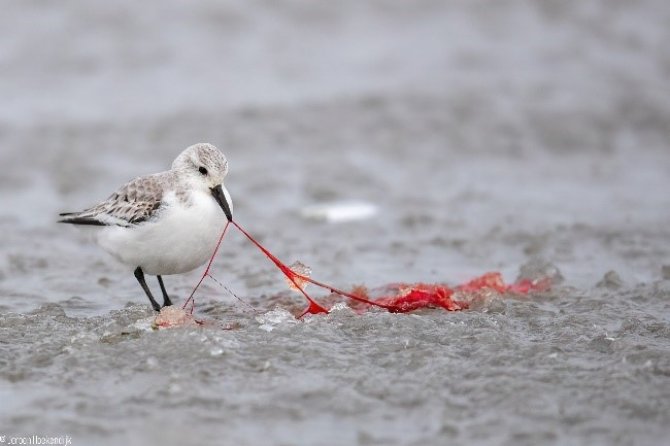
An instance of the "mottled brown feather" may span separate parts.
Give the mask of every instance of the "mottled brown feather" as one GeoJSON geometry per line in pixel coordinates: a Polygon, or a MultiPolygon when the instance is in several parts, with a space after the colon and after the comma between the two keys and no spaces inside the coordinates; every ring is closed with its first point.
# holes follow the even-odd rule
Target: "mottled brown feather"
{"type": "Polygon", "coordinates": [[[128,226],[141,223],[151,219],[158,213],[162,203],[164,188],[169,173],[151,175],[137,178],[127,183],[114,193],[106,200],[77,214],[73,214],[71,218],[95,220],[107,225],[113,225],[128,226]]]}

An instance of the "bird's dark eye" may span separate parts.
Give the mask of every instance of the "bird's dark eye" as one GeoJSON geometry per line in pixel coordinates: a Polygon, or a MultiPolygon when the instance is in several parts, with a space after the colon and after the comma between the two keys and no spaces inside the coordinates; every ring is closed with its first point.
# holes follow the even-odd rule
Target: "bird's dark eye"
{"type": "Polygon", "coordinates": [[[208,173],[207,169],[204,167],[199,167],[199,172],[203,175],[207,175],[208,173]]]}

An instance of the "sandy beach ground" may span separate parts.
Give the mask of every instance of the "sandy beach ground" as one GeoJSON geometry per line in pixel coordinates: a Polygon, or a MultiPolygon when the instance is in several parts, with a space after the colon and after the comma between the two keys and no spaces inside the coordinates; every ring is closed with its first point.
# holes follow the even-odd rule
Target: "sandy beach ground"
{"type": "MultiPolygon", "coordinates": [[[[9,2],[0,15],[0,433],[0,437],[71,436],[72,444],[399,445],[487,444],[658,445],[670,436],[670,37],[670,3],[663,1],[371,1],[305,2],[231,2],[9,2]],[[559,271],[563,279],[548,293],[529,299],[494,299],[477,308],[455,314],[433,309],[413,314],[370,313],[359,316],[345,309],[297,322],[290,314],[304,303],[288,290],[279,272],[237,233],[229,234],[212,273],[254,309],[250,309],[212,281],[205,282],[198,298],[197,315],[212,322],[205,327],[152,331],[150,306],[131,273],[89,241],[89,233],[55,223],[58,212],[80,209],[103,199],[129,178],[166,169],[184,147],[205,140],[224,150],[232,166],[226,183],[234,201],[236,219],[288,263],[298,259],[311,267],[315,277],[344,288],[413,281],[458,283],[490,270],[500,270],[509,281],[521,274],[559,271]],[[376,215],[358,221],[334,223],[304,217],[309,206],[354,201],[375,207],[376,215]]],[[[174,300],[182,303],[200,276],[195,272],[165,279],[174,300]]]]}

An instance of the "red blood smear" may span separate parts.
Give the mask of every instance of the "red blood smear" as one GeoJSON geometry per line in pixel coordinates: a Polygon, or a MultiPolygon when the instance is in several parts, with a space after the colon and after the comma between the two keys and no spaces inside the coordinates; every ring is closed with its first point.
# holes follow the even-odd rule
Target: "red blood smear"
{"type": "Polygon", "coordinates": [[[417,284],[409,286],[400,286],[398,289],[399,294],[395,296],[388,296],[375,299],[379,303],[384,303],[391,312],[402,313],[413,311],[423,308],[442,308],[449,311],[456,311],[468,308],[467,302],[460,302],[452,300],[453,290],[447,287],[436,285],[417,284]]]}
{"type": "Polygon", "coordinates": [[[513,284],[509,285],[507,291],[518,294],[527,294],[531,292],[543,292],[549,290],[551,286],[551,279],[547,277],[536,280],[523,279],[513,284]]]}
{"type": "Polygon", "coordinates": [[[503,294],[507,289],[501,274],[497,272],[489,272],[464,284],[457,287],[457,290],[467,292],[479,291],[483,289],[490,289],[503,294]]]}
{"type": "Polygon", "coordinates": [[[455,288],[455,290],[443,285],[423,284],[406,284],[398,283],[386,287],[392,294],[375,298],[371,300],[364,288],[356,288],[351,292],[347,292],[305,276],[295,273],[259,243],[247,232],[234,221],[231,222],[274,263],[291,282],[298,288],[310,304],[299,317],[309,314],[328,313],[326,309],[313,300],[296,282],[296,278],[309,282],[317,286],[328,290],[332,293],[348,298],[366,305],[380,307],[395,313],[404,313],[424,308],[442,308],[448,311],[456,311],[468,308],[468,303],[452,299],[455,291],[462,292],[474,292],[484,290],[492,290],[499,293],[510,292],[520,294],[526,294],[533,291],[544,291],[549,288],[550,282],[549,278],[536,281],[531,281],[526,279],[510,285],[505,284],[501,274],[497,272],[487,273],[455,288]]]}
{"type": "Polygon", "coordinates": [[[468,308],[469,304],[465,302],[454,300],[453,296],[455,292],[472,293],[488,290],[501,294],[512,293],[525,295],[531,292],[546,291],[551,286],[550,278],[545,278],[535,281],[524,279],[512,284],[506,284],[500,272],[489,272],[466,283],[457,287],[453,290],[443,285],[419,284],[395,284],[386,288],[395,291],[394,295],[378,297],[375,302],[384,304],[390,312],[407,312],[425,308],[442,308],[449,311],[456,311],[468,308]]]}
{"type": "Polygon", "coordinates": [[[529,292],[542,291],[549,289],[551,282],[549,278],[543,278],[538,280],[532,281],[528,279],[524,279],[512,284],[506,284],[502,276],[499,272],[489,272],[461,286],[457,287],[458,291],[470,292],[479,291],[483,289],[490,289],[500,293],[504,293],[509,292],[519,294],[528,294],[529,292]]]}

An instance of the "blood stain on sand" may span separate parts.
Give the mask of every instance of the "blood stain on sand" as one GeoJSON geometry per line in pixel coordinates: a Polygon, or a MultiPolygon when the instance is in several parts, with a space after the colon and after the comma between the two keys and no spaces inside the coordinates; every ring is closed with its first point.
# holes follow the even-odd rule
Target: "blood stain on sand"
{"type": "Polygon", "coordinates": [[[540,292],[548,290],[552,282],[549,277],[534,281],[525,279],[512,284],[506,284],[500,273],[496,272],[487,273],[453,289],[445,285],[435,284],[414,284],[398,283],[389,285],[383,288],[387,294],[377,296],[373,299],[364,287],[355,287],[350,293],[310,278],[311,269],[299,261],[288,267],[264,247],[237,223],[231,222],[280,269],[285,276],[290,288],[301,293],[308,300],[308,306],[299,317],[309,314],[329,313],[326,309],[309,296],[304,289],[307,283],[311,283],[317,286],[328,290],[333,294],[348,298],[356,302],[359,311],[363,311],[371,306],[383,308],[390,312],[397,313],[404,313],[426,308],[441,308],[448,311],[456,311],[468,308],[468,303],[473,297],[482,293],[491,293],[502,294],[511,293],[523,295],[533,292],[540,292]]]}
{"type": "Polygon", "coordinates": [[[180,327],[193,327],[202,325],[202,322],[196,320],[189,311],[188,312],[181,308],[174,306],[168,306],[162,308],[159,313],[155,318],[152,324],[152,328],[157,329],[162,329],[180,327]]]}
{"type": "Polygon", "coordinates": [[[536,280],[524,279],[508,285],[499,272],[489,272],[466,283],[453,288],[443,284],[407,283],[394,283],[378,289],[383,290],[372,297],[365,287],[354,287],[350,293],[311,278],[311,269],[299,261],[287,266],[256,240],[234,220],[227,223],[219,239],[205,272],[189,297],[180,310],[169,307],[163,309],[154,322],[155,327],[163,328],[199,324],[203,324],[193,319],[194,295],[204,279],[209,276],[212,263],[220,247],[229,225],[231,223],[269,259],[284,275],[290,289],[301,293],[309,304],[298,317],[302,318],[305,314],[321,314],[330,312],[306,293],[305,288],[308,283],[327,290],[332,294],[349,299],[352,307],[360,313],[371,307],[379,307],[393,313],[405,313],[427,308],[441,308],[448,311],[457,311],[467,309],[470,301],[479,296],[495,294],[502,295],[507,294],[526,295],[533,292],[543,292],[551,287],[551,278],[547,277],[536,280]],[[191,305],[191,312],[184,311],[189,301],[191,305]]]}

